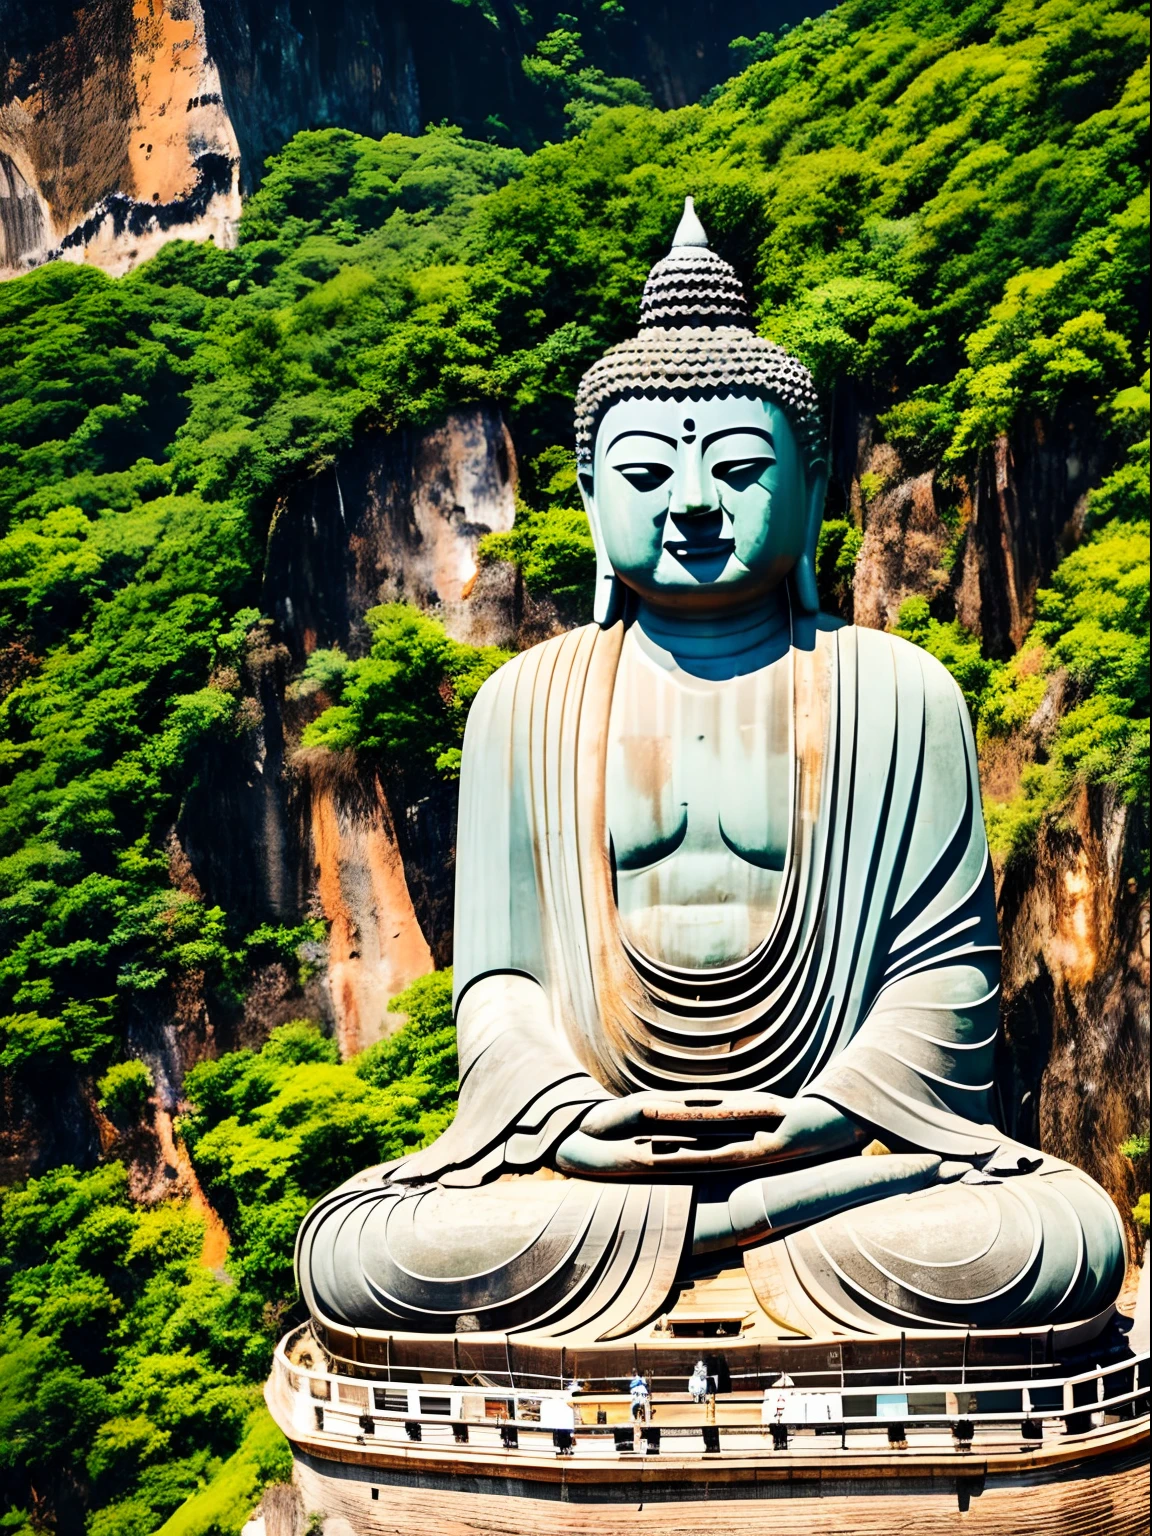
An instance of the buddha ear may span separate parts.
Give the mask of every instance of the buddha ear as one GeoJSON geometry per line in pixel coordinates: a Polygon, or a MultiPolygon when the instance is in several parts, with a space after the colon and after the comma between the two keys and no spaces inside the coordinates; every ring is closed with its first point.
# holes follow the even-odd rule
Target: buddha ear
{"type": "Polygon", "coordinates": [[[607,559],[594,494],[594,484],[591,470],[582,468],[577,474],[584,508],[589,521],[596,554],[595,583],[593,599],[593,620],[602,628],[608,628],[622,616],[625,598],[624,588],[607,559]]]}
{"type": "Polygon", "coordinates": [[[816,575],[816,554],[829,476],[827,464],[822,461],[808,472],[806,492],[806,525],[804,547],[792,572],[794,593],[801,611],[814,614],[819,611],[819,598],[816,575]]]}

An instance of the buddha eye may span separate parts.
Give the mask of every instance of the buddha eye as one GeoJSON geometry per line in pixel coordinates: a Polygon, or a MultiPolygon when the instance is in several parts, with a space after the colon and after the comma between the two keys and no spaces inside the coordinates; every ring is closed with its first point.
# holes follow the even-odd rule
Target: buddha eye
{"type": "Polygon", "coordinates": [[[658,463],[638,463],[613,466],[638,491],[649,492],[657,489],[671,477],[673,472],[671,467],[658,463]]]}
{"type": "Polygon", "coordinates": [[[775,460],[768,456],[757,456],[744,459],[723,462],[714,466],[712,470],[713,476],[722,480],[738,492],[743,492],[759,480],[765,471],[775,460]]]}

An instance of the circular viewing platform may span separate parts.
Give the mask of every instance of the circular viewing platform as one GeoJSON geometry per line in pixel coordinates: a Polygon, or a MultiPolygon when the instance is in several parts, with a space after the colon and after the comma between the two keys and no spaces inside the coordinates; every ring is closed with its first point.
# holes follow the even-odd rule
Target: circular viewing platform
{"type": "Polygon", "coordinates": [[[1116,1335],[1058,1357],[1050,1335],[793,1343],[751,1350],[734,1339],[670,1340],[655,1348],[543,1349],[504,1339],[503,1366],[470,1358],[484,1340],[389,1339],[386,1362],[371,1365],[338,1356],[311,1324],[280,1342],[266,1393],[270,1409],[292,1444],[303,1503],[337,1521],[337,1536],[379,1536],[399,1530],[438,1533],[632,1532],[763,1531],[763,1499],[773,1499],[773,1532],[901,1532],[903,1536],[955,1531],[958,1513],[974,1532],[1135,1533],[1148,1530],[1149,1356],[1130,1352],[1116,1335]],[[700,1404],[687,1392],[687,1376],[703,1357],[713,1390],[700,1404]],[[648,1377],[650,1403],[635,1421],[627,1383],[637,1371],[648,1377]]]}

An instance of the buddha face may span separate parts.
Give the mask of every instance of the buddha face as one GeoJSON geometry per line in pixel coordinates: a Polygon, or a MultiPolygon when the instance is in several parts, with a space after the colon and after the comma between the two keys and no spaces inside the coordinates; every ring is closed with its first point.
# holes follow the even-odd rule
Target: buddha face
{"type": "Polygon", "coordinates": [[[792,425],[779,407],[761,399],[710,399],[679,401],[619,400],[605,412],[596,434],[591,484],[583,477],[586,502],[598,542],[619,579],[653,604],[706,610],[751,601],[780,584],[805,552],[811,517],[818,517],[824,489],[822,476],[808,474],[792,425]]]}

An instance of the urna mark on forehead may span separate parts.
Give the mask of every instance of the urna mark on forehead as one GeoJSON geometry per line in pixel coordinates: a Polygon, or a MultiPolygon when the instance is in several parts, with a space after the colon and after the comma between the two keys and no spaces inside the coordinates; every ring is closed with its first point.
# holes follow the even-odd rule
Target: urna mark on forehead
{"type": "Polygon", "coordinates": [[[586,372],[578,389],[576,407],[576,451],[581,468],[590,471],[603,419],[618,402],[670,404],[668,430],[683,434],[674,416],[695,417],[693,407],[704,401],[725,401],[731,409],[743,401],[769,401],[783,413],[795,433],[806,469],[823,467],[824,446],[818,399],[809,371],[780,347],[752,331],[742,286],[733,268],[710,248],[689,197],[669,254],[651,268],[641,304],[639,334],[611,349],[586,372]]]}

